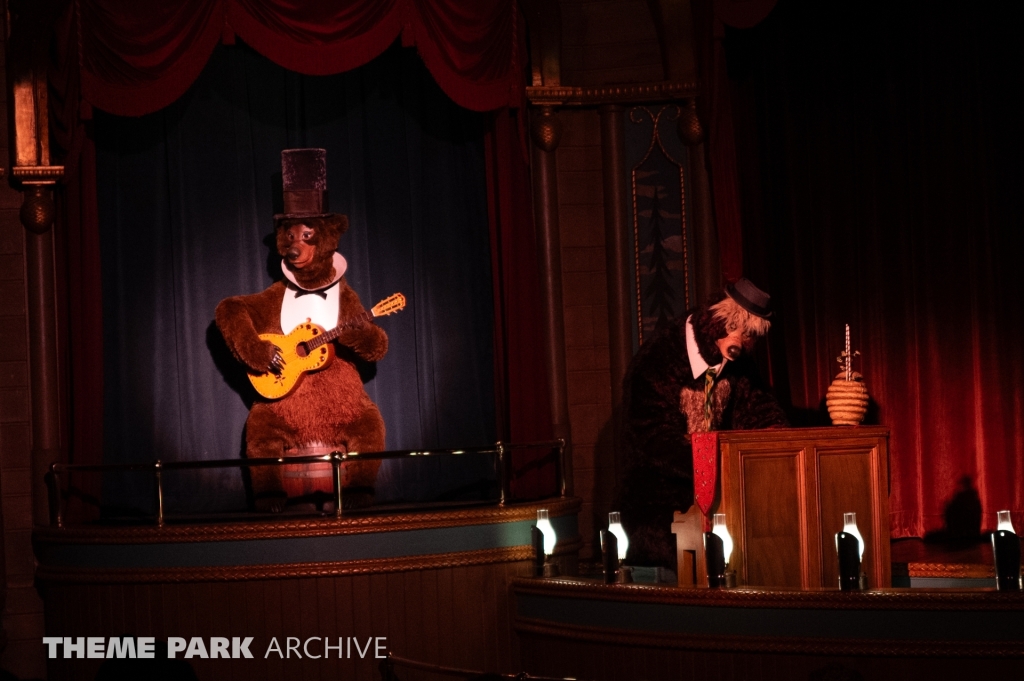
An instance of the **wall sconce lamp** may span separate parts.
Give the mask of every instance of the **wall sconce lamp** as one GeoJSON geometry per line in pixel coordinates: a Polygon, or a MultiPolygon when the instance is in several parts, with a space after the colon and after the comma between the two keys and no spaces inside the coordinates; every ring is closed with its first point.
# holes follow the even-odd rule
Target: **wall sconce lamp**
{"type": "Polygon", "coordinates": [[[836,546],[839,564],[839,585],[841,590],[845,591],[860,590],[866,588],[866,576],[861,571],[861,564],[865,546],[862,536],[856,523],[856,513],[844,513],[844,523],[843,530],[835,535],[836,546]]]}
{"type": "Polygon", "coordinates": [[[534,576],[555,577],[559,575],[558,566],[551,560],[557,541],[557,536],[549,518],[549,513],[547,509],[537,509],[537,523],[532,529],[532,539],[534,554],[534,576]]]}
{"type": "Polygon", "coordinates": [[[997,518],[997,530],[993,532],[991,540],[992,544],[996,575],[997,590],[1017,591],[1021,590],[1021,542],[1013,527],[1009,510],[998,511],[997,518]]]}
{"type": "Polygon", "coordinates": [[[735,571],[727,569],[733,550],[733,541],[727,529],[725,514],[714,514],[712,520],[712,531],[704,533],[705,554],[708,583],[709,588],[717,588],[722,587],[731,588],[736,585],[736,578],[735,571]]]}

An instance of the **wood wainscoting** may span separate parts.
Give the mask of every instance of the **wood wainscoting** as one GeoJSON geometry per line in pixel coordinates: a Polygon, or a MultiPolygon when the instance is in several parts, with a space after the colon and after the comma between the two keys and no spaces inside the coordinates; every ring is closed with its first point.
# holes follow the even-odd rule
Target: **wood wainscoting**
{"type": "Polygon", "coordinates": [[[845,593],[835,589],[707,589],[605,584],[581,579],[514,580],[515,620],[524,671],[530,674],[595,681],[791,681],[797,680],[930,681],[959,681],[966,678],[1017,678],[1024,667],[1024,597],[1021,592],[999,592],[992,589],[884,589],[845,593]]]}
{"type": "MultiPolygon", "coordinates": [[[[255,659],[188,659],[200,679],[212,681],[278,679],[373,681],[379,677],[374,651],[341,659],[280,658],[275,652],[265,656],[274,637],[285,652],[288,636],[303,642],[312,637],[309,653],[322,656],[324,637],[335,647],[339,638],[356,638],[365,649],[366,639],[384,637],[388,649],[404,657],[442,665],[516,672],[520,667],[517,643],[510,626],[509,581],[529,574],[531,569],[531,530],[538,508],[547,508],[560,538],[556,554],[564,573],[574,573],[580,540],[577,529],[578,498],[522,505],[345,518],[108,529],[60,528],[37,530],[38,582],[45,602],[46,636],[75,637],[148,636],[163,640],[172,637],[255,637],[249,648],[255,659]]],[[[48,659],[50,681],[94,680],[103,659],[48,659]]]]}

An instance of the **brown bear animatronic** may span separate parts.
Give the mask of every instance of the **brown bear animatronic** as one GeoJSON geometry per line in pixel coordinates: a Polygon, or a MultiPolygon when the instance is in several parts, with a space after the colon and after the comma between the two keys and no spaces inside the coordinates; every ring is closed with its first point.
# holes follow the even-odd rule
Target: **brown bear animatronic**
{"type": "Polygon", "coordinates": [[[628,368],[623,385],[626,414],[624,433],[628,460],[619,500],[623,523],[629,536],[628,562],[633,565],[676,567],[676,545],[671,530],[674,510],[685,511],[694,502],[694,473],[691,434],[716,430],[769,428],[788,425],[787,417],[772,392],[762,380],[751,355],[755,341],[770,329],[770,296],[743,277],[703,305],[677,319],[668,321],[644,341],[628,368]]]}
{"type": "MultiPolygon", "coordinates": [[[[275,216],[276,244],[286,281],[278,281],[261,293],[231,297],[220,302],[215,313],[216,323],[234,356],[253,373],[281,372],[282,357],[276,345],[258,337],[265,333],[286,334],[308,318],[328,330],[365,312],[360,300],[344,279],[346,260],[336,251],[339,238],[348,228],[347,216],[327,212],[323,201],[326,188],[326,151],[321,149],[299,149],[282,151],[284,213],[275,216]]],[[[384,331],[369,321],[344,330],[335,342],[335,358],[325,368],[305,374],[291,393],[274,401],[256,400],[246,421],[246,451],[249,458],[270,458],[335,449],[360,452],[383,451],[386,427],[377,408],[366,393],[354,362],[359,358],[371,362],[379,361],[387,352],[388,340],[384,331]]],[[[345,507],[371,504],[379,461],[363,461],[344,463],[343,496],[345,507]]],[[[255,466],[250,469],[256,510],[282,511],[287,500],[280,467],[255,466]]]]}

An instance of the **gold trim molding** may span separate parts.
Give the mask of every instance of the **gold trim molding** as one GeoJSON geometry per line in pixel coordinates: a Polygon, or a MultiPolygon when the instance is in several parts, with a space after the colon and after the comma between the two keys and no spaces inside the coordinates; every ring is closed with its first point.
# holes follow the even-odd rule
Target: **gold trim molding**
{"type": "Polygon", "coordinates": [[[532,560],[532,547],[519,546],[502,548],[440,554],[346,561],[292,563],[286,564],[194,567],[109,569],[53,568],[42,565],[37,572],[37,579],[51,583],[103,583],[110,584],[227,581],[342,576],[463,567],[499,563],[512,563],[532,560]]]}
{"type": "Polygon", "coordinates": [[[856,592],[843,592],[836,589],[760,589],[748,587],[728,589],[686,588],[635,584],[629,585],[607,585],[597,581],[564,578],[540,581],[530,580],[513,580],[512,587],[515,593],[552,598],[572,598],[580,600],[619,601],[687,606],[750,608],[873,610],[1024,610],[1024,601],[1018,592],[1002,592],[984,589],[879,589],[856,592]]]}
{"type": "Polygon", "coordinates": [[[994,566],[990,565],[931,563],[917,562],[912,562],[907,564],[906,572],[908,577],[917,578],[973,579],[995,579],[995,571],[994,566]]]}
{"type": "Polygon", "coordinates": [[[256,521],[223,524],[146,526],[129,528],[55,527],[37,528],[34,533],[36,542],[60,544],[133,544],[223,541],[327,536],[405,531],[423,529],[518,522],[535,518],[537,508],[548,508],[551,518],[579,514],[582,500],[570,497],[543,502],[501,507],[493,506],[443,511],[381,515],[361,515],[338,519],[331,517],[294,520],[256,521]]]}
{"type": "Polygon", "coordinates": [[[64,166],[14,166],[11,170],[11,178],[26,184],[53,184],[64,178],[64,166]]]}
{"type": "Polygon", "coordinates": [[[582,106],[621,102],[650,103],[683,99],[694,97],[699,93],[699,85],[695,82],[659,81],[659,82],[583,87],[553,86],[531,86],[526,88],[527,99],[533,105],[562,106],[573,105],[582,106]]]}
{"type": "MultiPolygon", "coordinates": [[[[514,546],[448,553],[341,561],[308,562],[262,565],[213,566],[150,568],[111,568],[95,569],[71,567],[50,567],[41,564],[36,573],[37,580],[54,584],[113,584],[202,582],[345,576],[454,568],[501,563],[517,563],[533,560],[532,546],[514,546]]],[[[565,541],[558,541],[555,556],[574,558],[583,544],[582,538],[577,536],[565,541]]]]}
{"type": "Polygon", "coordinates": [[[533,634],[548,640],[568,640],[598,643],[629,648],[655,648],[685,650],[778,653],[794,653],[818,655],[871,655],[889,657],[964,657],[979,658],[1024,656],[1024,645],[1018,642],[885,640],[867,639],[801,638],[671,633],[600,628],[580,625],[552,624],[543,620],[516,618],[514,629],[521,634],[533,634]]]}

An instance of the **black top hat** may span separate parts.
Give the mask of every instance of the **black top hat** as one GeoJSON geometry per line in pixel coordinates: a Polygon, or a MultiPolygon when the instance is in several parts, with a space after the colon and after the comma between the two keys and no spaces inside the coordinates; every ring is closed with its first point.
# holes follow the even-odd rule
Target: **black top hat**
{"type": "Polygon", "coordinates": [[[331,218],[337,215],[329,211],[327,197],[326,168],[326,149],[288,149],[281,152],[282,169],[283,213],[274,216],[276,222],[287,219],[304,218],[331,218]]]}
{"type": "Polygon", "coordinates": [[[763,291],[746,278],[741,278],[735,282],[727,284],[726,292],[733,300],[750,313],[763,318],[769,318],[772,314],[769,294],[763,291]]]}

